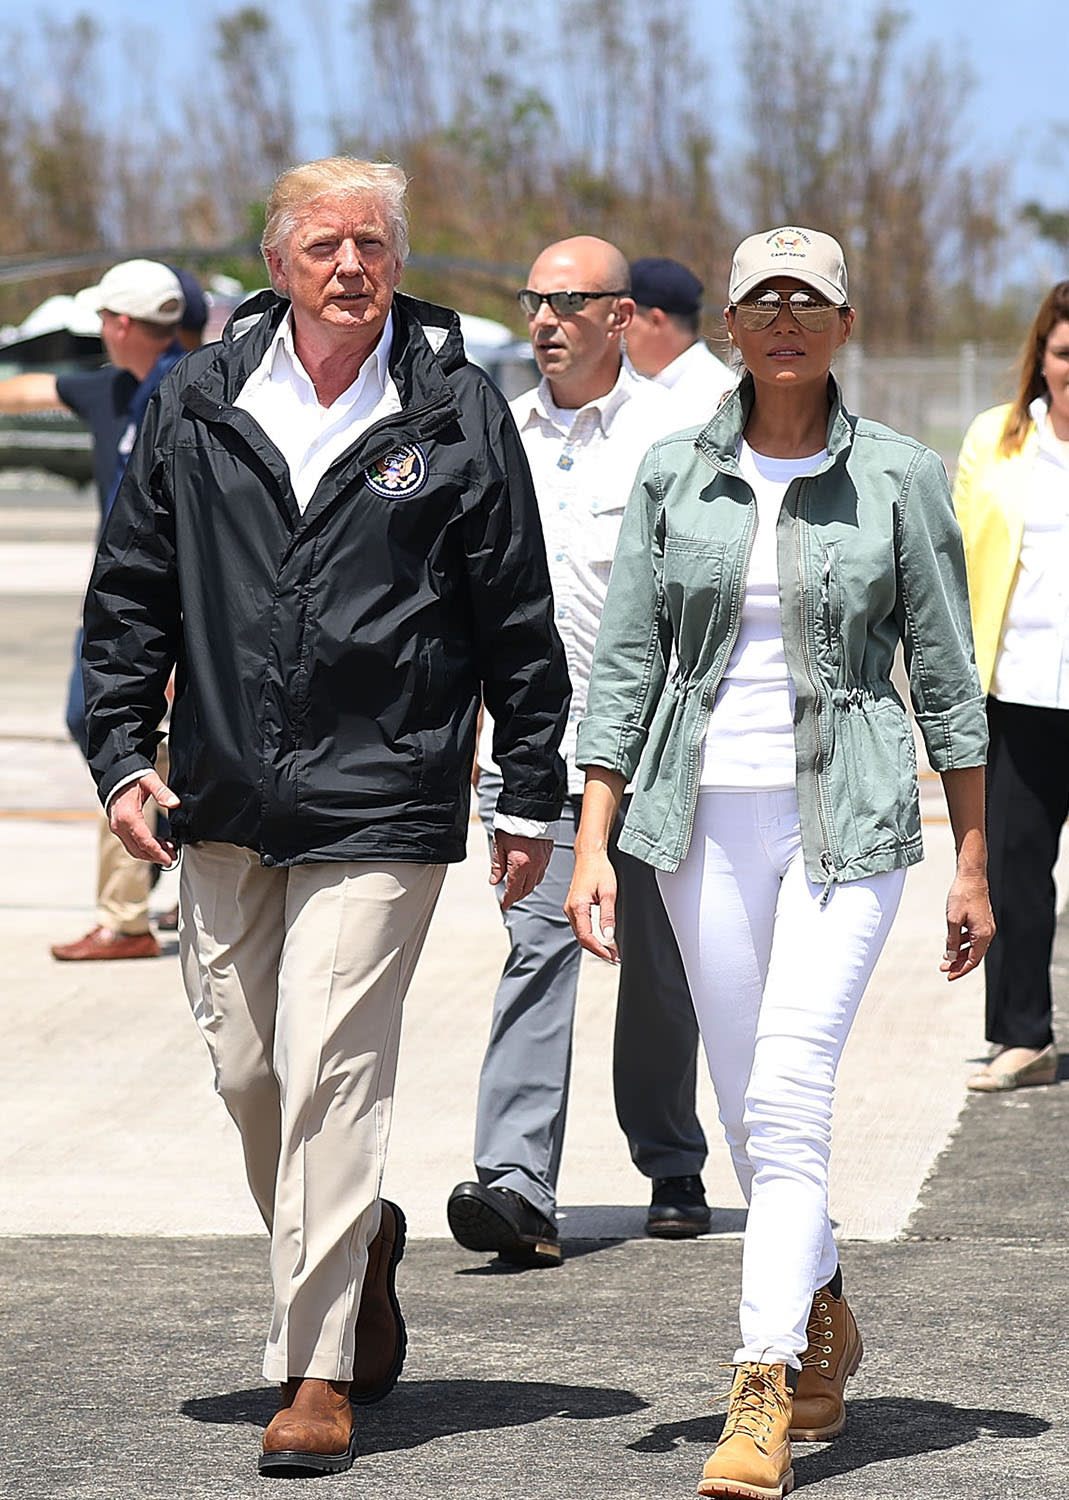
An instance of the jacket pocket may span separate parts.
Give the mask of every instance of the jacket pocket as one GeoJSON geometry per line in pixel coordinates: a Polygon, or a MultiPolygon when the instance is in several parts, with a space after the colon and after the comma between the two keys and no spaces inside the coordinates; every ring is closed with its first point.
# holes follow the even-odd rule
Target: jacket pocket
{"type": "Polygon", "coordinates": [[[865,855],[887,846],[908,843],[920,838],[920,819],[915,745],[909,718],[901,702],[893,696],[872,697],[862,689],[851,692],[846,706],[836,712],[837,752],[841,754],[858,855],[865,855]]]}
{"type": "Polygon", "coordinates": [[[723,543],[671,533],[665,537],[662,582],[665,601],[673,627],[674,641],[683,678],[693,671],[706,637],[720,638],[727,624],[719,618],[724,611],[723,582],[725,547],[723,543]]]}
{"type": "Polygon", "coordinates": [[[607,585],[619,540],[624,511],[624,507],[615,502],[594,501],[591,506],[591,516],[585,527],[584,546],[591,570],[603,585],[607,585]]]}
{"type": "MultiPolygon", "coordinates": [[[[435,650],[430,643],[424,643],[419,650],[417,685],[410,708],[414,718],[412,741],[416,758],[417,785],[421,794],[436,800],[446,795],[455,796],[462,778],[460,768],[461,760],[457,741],[456,706],[449,691],[451,671],[443,652],[435,650]]],[[[457,678],[453,677],[454,687],[459,685],[457,678]]]]}

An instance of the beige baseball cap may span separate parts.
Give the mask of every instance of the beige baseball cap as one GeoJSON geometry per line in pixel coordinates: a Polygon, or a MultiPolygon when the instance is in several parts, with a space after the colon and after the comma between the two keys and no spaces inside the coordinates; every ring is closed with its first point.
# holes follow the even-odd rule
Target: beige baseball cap
{"type": "Polygon", "coordinates": [[[163,325],[178,324],[185,309],[185,299],[181,284],[174,272],[164,264],[146,259],[134,259],[112,266],[96,286],[87,289],[78,295],[99,311],[107,311],[163,325]]]}
{"type": "Polygon", "coordinates": [[[734,304],[761,283],[775,276],[790,276],[809,286],[836,304],[846,304],[848,300],[847,272],[842,248],[832,236],[813,230],[791,226],[751,235],[740,243],[734,254],[729,283],[729,303],[734,304]]]}

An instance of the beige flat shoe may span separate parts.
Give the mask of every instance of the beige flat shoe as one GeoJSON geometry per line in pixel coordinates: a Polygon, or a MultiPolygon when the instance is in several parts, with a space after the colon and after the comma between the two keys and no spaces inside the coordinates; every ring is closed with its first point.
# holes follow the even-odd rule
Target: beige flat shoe
{"type": "Polygon", "coordinates": [[[1002,1054],[997,1054],[988,1065],[968,1078],[966,1084],[969,1090],[983,1092],[996,1092],[1012,1090],[1022,1087],[1054,1084],[1056,1080],[1058,1065],[1058,1052],[1055,1044],[1051,1044],[1036,1055],[1033,1060],[1014,1070],[1001,1070],[998,1065],[1002,1054]]]}

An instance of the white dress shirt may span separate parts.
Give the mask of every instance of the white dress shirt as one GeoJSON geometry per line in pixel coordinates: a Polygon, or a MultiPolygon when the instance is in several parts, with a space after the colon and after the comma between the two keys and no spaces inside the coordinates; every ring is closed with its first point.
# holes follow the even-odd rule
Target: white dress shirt
{"type": "Polygon", "coordinates": [[[704,341],[699,339],[656,375],[652,382],[669,390],[676,404],[681,427],[707,423],[715,413],[724,395],[735,387],[737,380],[735,373],[712,353],[704,341]]]}
{"type": "Polygon", "coordinates": [[[326,469],[372,425],[401,409],[400,399],[388,367],[393,338],[391,315],[371,356],[365,359],[355,380],[327,408],[320,405],[313,383],[295,351],[290,313],[286,314],[260,363],[246,381],[233,404],[251,414],[286,460],[298,505],[302,515],[326,469]]]}
{"type": "Polygon", "coordinates": [[[1026,492],[1023,534],[1018,566],[1004,621],[1001,641],[991,684],[991,694],[1000,700],[1032,706],[1069,709],[1069,455],[1050,430],[1046,399],[1041,397],[1031,403],[1030,413],[1036,425],[1038,441],[1026,492]]]}
{"type": "MultiPolygon", "coordinates": [[[[544,533],[554,601],[555,624],[563,642],[572,684],[572,700],[561,752],[567,762],[570,793],[581,793],[585,779],[575,764],[577,726],[585,710],[594,647],[622,517],[640,463],[651,443],[685,425],[669,395],[637,375],[625,361],[613,391],[573,412],[555,407],[547,380],[509,403],[532,471],[544,533]]],[[[492,771],[492,723],[485,714],[478,756],[479,767],[492,771]]]]}

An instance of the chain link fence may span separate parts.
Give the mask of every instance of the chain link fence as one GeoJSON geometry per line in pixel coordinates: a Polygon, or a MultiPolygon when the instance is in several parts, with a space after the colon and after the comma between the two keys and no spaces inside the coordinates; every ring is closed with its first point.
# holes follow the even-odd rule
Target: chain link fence
{"type": "Polygon", "coordinates": [[[849,408],[920,440],[940,454],[952,477],[964,431],[979,412],[1014,397],[1016,351],[1001,354],[981,353],[975,344],[964,343],[954,356],[867,356],[861,345],[848,344],[835,366],[849,408]]]}

